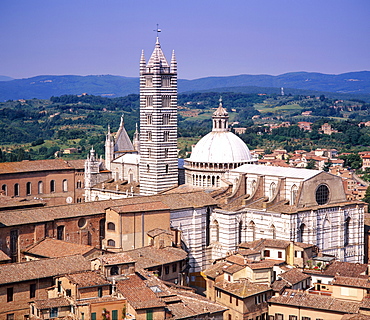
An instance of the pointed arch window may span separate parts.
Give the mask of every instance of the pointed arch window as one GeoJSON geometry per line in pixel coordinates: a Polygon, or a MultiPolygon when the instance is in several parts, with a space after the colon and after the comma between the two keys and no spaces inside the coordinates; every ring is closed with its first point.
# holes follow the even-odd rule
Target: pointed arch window
{"type": "Polygon", "coordinates": [[[7,186],[8,185],[4,184],[2,185],[2,189],[1,189],[3,193],[3,194],[7,196],[8,195],[7,192],[7,186]]]}
{"type": "Polygon", "coordinates": [[[344,242],[344,246],[345,246],[349,245],[350,239],[350,220],[351,220],[349,216],[345,221],[344,224],[344,236],[343,238],[344,242]]]}
{"type": "Polygon", "coordinates": [[[256,180],[253,180],[251,183],[251,194],[253,194],[255,192],[256,188],[257,185],[256,180]]]}
{"type": "Polygon", "coordinates": [[[294,205],[296,201],[298,191],[298,187],[295,185],[293,185],[291,189],[290,204],[290,205],[294,205]]]}
{"type": "Polygon", "coordinates": [[[272,224],[270,229],[271,231],[272,239],[276,239],[276,229],[274,225],[272,224]]]}
{"type": "Polygon", "coordinates": [[[269,200],[270,202],[273,198],[275,194],[276,189],[276,185],[273,181],[270,185],[269,192],[269,200]]]}
{"type": "Polygon", "coordinates": [[[243,225],[242,221],[239,221],[238,226],[238,237],[237,244],[239,244],[243,241],[242,237],[243,229],[243,225]]]}
{"type": "Polygon", "coordinates": [[[298,238],[298,242],[302,242],[303,243],[307,240],[306,237],[306,228],[305,224],[301,224],[299,228],[298,238]]]}
{"type": "Polygon", "coordinates": [[[248,226],[248,241],[252,241],[256,240],[256,227],[254,222],[252,221],[251,221],[248,226]]]}
{"type": "Polygon", "coordinates": [[[214,232],[214,241],[219,242],[219,224],[217,220],[214,220],[213,224],[214,232]]]}

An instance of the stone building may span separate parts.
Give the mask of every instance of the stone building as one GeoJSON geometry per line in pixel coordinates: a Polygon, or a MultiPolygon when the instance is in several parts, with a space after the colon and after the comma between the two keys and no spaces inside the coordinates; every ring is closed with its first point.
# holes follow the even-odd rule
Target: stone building
{"type": "Polygon", "coordinates": [[[84,187],[84,160],[73,160],[65,161],[61,159],[53,159],[51,160],[37,160],[31,161],[27,160],[19,162],[8,162],[0,163],[0,177],[1,191],[4,195],[14,197],[21,197],[28,200],[41,199],[49,205],[57,205],[81,202],[83,201],[84,187]]]}
{"type": "Polygon", "coordinates": [[[218,108],[213,114],[212,119],[213,127],[212,131],[202,138],[193,149],[190,158],[185,160],[185,183],[192,186],[199,187],[203,189],[213,189],[221,187],[221,180],[225,172],[231,169],[234,169],[242,165],[256,163],[257,159],[253,158],[246,144],[236,135],[229,130],[228,121],[229,117],[227,112],[222,105],[222,100],[220,97],[220,103],[218,108]]]}
{"type": "Polygon", "coordinates": [[[309,243],[315,245],[325,254],[333,255],[341,261],[362,262],[364,255],[364,215],[365,203],[358,201],[348,201],[340,178],[325,172],[316,170],[248,165],[244,165],[227,173],[224,177],[232,187],[231,194],[219,200],[220,208],[216,208],[209,218],[209,231],[210,242],[208,248],[212,253],[207,254],[214,259],[222,257],[228,252],[235,250],[239,243],[265,238],[309,243]]]}

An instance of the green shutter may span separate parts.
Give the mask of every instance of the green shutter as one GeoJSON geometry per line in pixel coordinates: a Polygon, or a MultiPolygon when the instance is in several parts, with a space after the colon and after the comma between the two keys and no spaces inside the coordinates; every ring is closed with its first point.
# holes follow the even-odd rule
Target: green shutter
{"type": "Polygon", "coordinates": [[[146,312],[146,320],[153,320],[153,309],[148,309],[146,312]]]}
{"type": "Polygon", "coordinates": [[[94,312],[95,313],[91,313],[91,320],[96,320],[96,313],[94,312]]]}
{"type": "Polygon", "coordinates": [[[118,320],[118,310],[112,310],[112,320],[118,320]]]}

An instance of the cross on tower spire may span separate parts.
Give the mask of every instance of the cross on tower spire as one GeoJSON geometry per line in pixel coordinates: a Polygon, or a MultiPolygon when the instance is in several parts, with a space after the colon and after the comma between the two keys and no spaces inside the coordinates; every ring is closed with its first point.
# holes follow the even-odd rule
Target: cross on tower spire
{"type": "Polygon", "coordinates": [[[157,39],[158,37],[159,32],[161,32],[161,29],[159,29],[159,24],[156,24],[157,28],[154,30],[152,30],[156,32],[157,39]]]}

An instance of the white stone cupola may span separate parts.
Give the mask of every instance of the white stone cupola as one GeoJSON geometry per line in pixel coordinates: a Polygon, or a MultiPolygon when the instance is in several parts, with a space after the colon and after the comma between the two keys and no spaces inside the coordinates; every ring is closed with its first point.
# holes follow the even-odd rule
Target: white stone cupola
{"type": "Polygon", "coordinates": [[[213,127],[212,131],[222,132],[229,131],[228,124],[229,115],[225,108],[223,108],[222,101],[222,97],[220,97],[219,102],[219,106],[215,112],[213,114],[212,119],[213,123],[213,127]]]}

